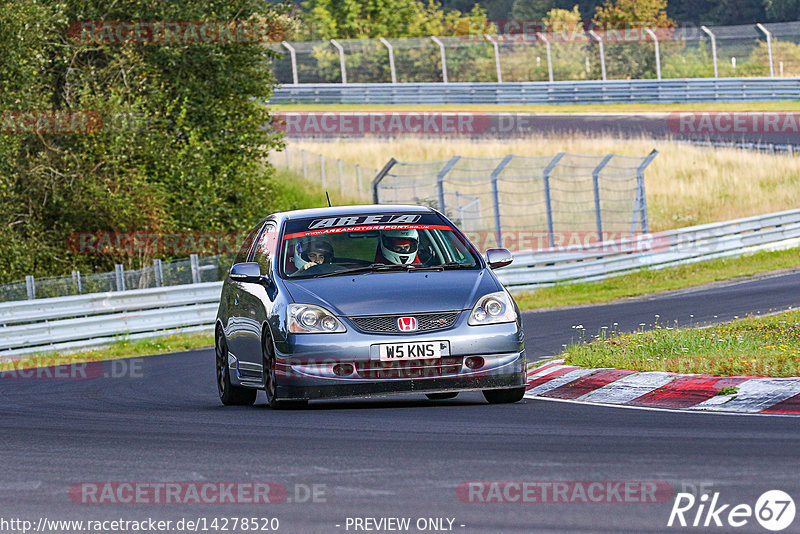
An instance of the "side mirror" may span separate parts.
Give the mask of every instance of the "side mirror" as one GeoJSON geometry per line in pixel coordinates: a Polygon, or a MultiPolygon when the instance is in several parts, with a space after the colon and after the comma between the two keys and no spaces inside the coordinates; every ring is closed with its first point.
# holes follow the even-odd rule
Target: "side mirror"
{"type": "Polygon", "coordinates": [[[230,278],[237,281],[255,283],[259,283],[266,278],[262,277],[259,264],[255,262],[244,262],[242,263],[234,264],[230,271],[230,278]]]}
{"type": "Polygon", "coordinates": [[[486,260],[491,269],[497,269],[506,266],[512,263],[513,257],[510,251],[504,248],[491,248],[486,250],[486,260]]]}

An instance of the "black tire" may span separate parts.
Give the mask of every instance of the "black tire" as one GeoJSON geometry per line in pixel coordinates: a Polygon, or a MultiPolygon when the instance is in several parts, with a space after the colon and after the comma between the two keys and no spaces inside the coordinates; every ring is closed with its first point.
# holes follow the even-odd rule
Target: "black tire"
{"type": "Polygon", "coordinates": [[[273,342],[269,334],[266,331],[262,337],[263,370],[264,386],[268,405],[273,409],[301,409],[307,407],[309,400],[279,400],[277,397],[277,382],[275,374],[275,355],[273,342]]]}
{"type": "Polygon", "coordinates": [[[232,385],[230,379],[230,374],[229,367],[227,363],[228,357],[227,342],[223,333],[218,328],[217,332],[215,345],[216,361],[216,378],[219,396],[222,403],[227,406],[232,405],[253,405],[255,401],[258,392],[257,389],[247,388],[232,385]]]}
{"type": "Polygon", "coordinates": [[[484,390],[482,392],[486,400],[491,404],[497,404],[514,403],[519,401],[523,398],[527,388],[523,387],[508,389],[484,390]]]}
{"type": "Polygon", "coordinates": [[[458,392],[443,392],[439,393],[426,393],[426,397],[431,400],[443,400],[455,398],[458,394],[458,392]]]}

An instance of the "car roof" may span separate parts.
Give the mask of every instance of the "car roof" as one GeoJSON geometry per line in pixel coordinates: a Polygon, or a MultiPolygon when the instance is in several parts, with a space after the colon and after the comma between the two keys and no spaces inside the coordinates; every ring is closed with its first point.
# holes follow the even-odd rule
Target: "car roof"
{"type": "Polygon", "coordinates": [[[329,217],[353,215],[358,214],[391,213],[403,212],[406,213],[431,213],[435,211],[431,208],[426,206],[412,205],[378,204],[369,204],[365,205],[356,205],[340,206],[293,210],[274,214],[275,217],[280,217],[288,219],[293,219],[313,217],[329,217]]]}

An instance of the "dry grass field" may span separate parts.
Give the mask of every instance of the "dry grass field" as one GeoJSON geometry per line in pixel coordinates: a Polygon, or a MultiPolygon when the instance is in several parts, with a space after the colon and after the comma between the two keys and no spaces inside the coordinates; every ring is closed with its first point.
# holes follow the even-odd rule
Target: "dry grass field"
{"type": "Polygon", "coordinates": [[[401,138],[390,140],[346,140],[327,142],[286,141],[292,149],[304,149],[379,170],[391,156],[402,161],[446,160],[455,155],[495,157],[511,154],[526,156],[548,155],[563,152],[593,155],[611,153],[629,156],[645,156],[655,147],[660,153],[644,173],[651,229],[657,231],[800,207],[800,158],[726,148],[697,147],[663,140],[592,138],[572,136],[478,142],[457,139],[401,138]]]}

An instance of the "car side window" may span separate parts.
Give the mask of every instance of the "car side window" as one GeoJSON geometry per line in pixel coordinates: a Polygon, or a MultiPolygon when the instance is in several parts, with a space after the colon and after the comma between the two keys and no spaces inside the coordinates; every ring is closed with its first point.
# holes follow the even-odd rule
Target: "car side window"
{"type": "Polygon", "coordinates": [[[258,238],[258,243],[256,244],[253,261],[257,262],[260,266],[262,275],[270,275],[273,258],[276,252],[277,236],[277,225],[271,221],[266,224],[264,229],[258,238]]]}
{"type": "Polygon", "coordinates": [[[246,262],[255,239],[264,224],[259,223],[259,225],[249,232],[234,259],[234,264],[246,262]]]}

